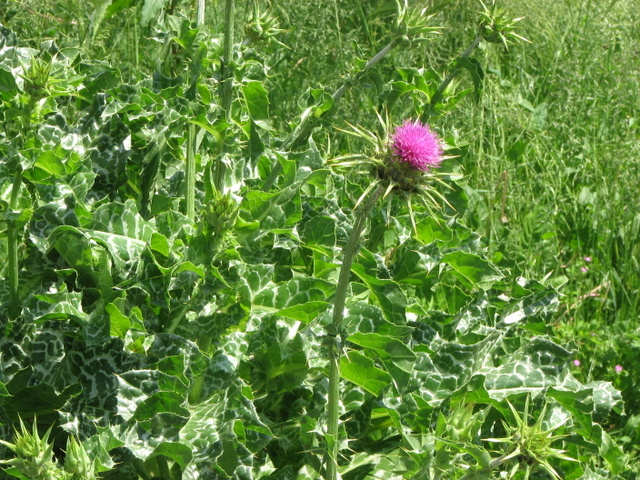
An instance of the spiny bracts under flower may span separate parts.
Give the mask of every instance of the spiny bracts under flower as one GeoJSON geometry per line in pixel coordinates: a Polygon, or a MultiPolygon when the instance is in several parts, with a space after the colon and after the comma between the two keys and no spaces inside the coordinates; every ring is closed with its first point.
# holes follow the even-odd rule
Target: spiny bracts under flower
{"type": "Polygon", "coordinates": [[[431,168],[438,167],[442,161],[442,149],[438,138],[427,125],[423,124],[417,120],[413,122],[406,120],[402,126],[397,127],[393,135],[391,144],[394,161],[403,162],[408,164],[413,168],[425,172],[429,171],[431,168]]]}

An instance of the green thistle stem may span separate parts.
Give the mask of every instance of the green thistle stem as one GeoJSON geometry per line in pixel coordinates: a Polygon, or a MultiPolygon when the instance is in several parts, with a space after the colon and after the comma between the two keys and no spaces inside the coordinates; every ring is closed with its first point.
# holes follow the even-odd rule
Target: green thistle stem
{"type": "MultiPolygon", "coordinates": [[[[11,218],[7,225],[8,274],[9,280],[9,309],[8,313],[10,318],[15,318],[20,314],[21,308],[19,294],[19,268],[18,259],[19,239],[18,227],[15,220],[11,218]]],[[[9,209],[13,212],[17,210],[19,206],[20,191],[23,178],[23,172],[21,164],[17,162],[11,194],[9,201],[9,209]]],[[[31,96],[22,113],[25,128],[23,138],[27,138],[31,129],[32,122],[31,118],[37,103],[37,99],[31,96]]]]}
{"type": "Polygon", "coordinates": [[[205,0],[197,0],[197,6],[196,25],[199,27],[204,24],[205,18],[205,0]]]}
{"type": "Polygon", "coordinates": [[[332,334],[336,336],[329,352],[329,382],[328,403],[327,407],[328,415],[326,446],[326,480],[333,480],[337,479],[337,459],[339,447],[339,436],[340,360],[342,353],[342,336],[344,312],[352,264],[360,246],[361,235],[370,211],[377,201],[383,194],[386,189],[383,185],[378,184],[358,213],[355,223],[347,243],[343,250],[343,257],[334,304],[332,328],[332,334]]]}
{"type": "MultiPolygon", "coordinates": [[[[201,374],[194,378],[188,395],[189,403],[193,405],[199,403],[202,397],[202,391],[204,383],[205,376],[205,372],[202,372],[201,374]]],[[[212,340],[210,334],[205,334],[200,341],[198,346],[201,351],[206,354],[211,346],[212,340]]]]}
{"type": "Polygon", "coordinates": [[[366,72],[367,72],[383,59],[399,42],[398,38],[388,44],[366,63],[365,67],[352,78],[345,81],[332,95],[334,102],[337,102],[343,95],[347,89],[363,77],[366,72]]]}
{"type": "MultiPolygon", "coordinates": [[[[186,180],[186,205],[187,215],[191,220],[195,220],[196,160],[195,162],[196,139],[196,126],[193,124],[189,124],[188,129],[187,163],[186,180]]],[[[197,403],[201,396],[202,386],[204,379],[204,374],[203,374],[194,379],[192,388],[189,394],[189,400],[193,403],[197,403]]],[[[200,27],[204,24],[205,14],[205,4],[204,0],[197,0],[196,26],[200,27]]],[[[171,334],[175,330],[180,322],[184,317],[188,308],[186,305],[178,314],[169,328],[171,334]]],[[[208,336],[204,336],[200,343],[199,348],[202,350],[208,350],[211,340],[208,336]]]]}
{"type": "MultiPolygon", "coordinates": [[[[7,227],[8,263],[9,291],[9,314],[10,318],[16,318],[20,312],[19,289],[19,275],[18,252],[18,235],[17,226],[15,220],[9,220],[7,227]]],[[[11,211],[15,211],[18,207],[20,189],[22,181],[22,168],[18,164],[14,178],[9,205],[11,211]]]]}
{"type": "Polygon", "coordinates": [[[195,153],[196,147],[195,131],[196,127],[194,124],[188,124],[187,151],[185,178],[185,213],[188,218],[195,221],[195,205],[196,171],[196,157],[195,153]]]}
{"type": "Polygon", "coordinates": [[[226,0],[225,5],[225,26],[223,44],[223,56],[221,68],[222,75],[220,92],[221,102],[221,106],[226,115],[226,118],[229,119],[232,100],[233,71],[231,66],[232,60],[232,53],[234,37],[235,1],[236,0],[226,0]]]}
{"type": "MultiPolygon", "coordinates": [[[[193,124],[188,124],[187,152],[185,176],[185,214],[190,220],[195,220],[195,201],[196,179],[196,126],[193,124]]],[[[205,12],[205,5],[204,0],[197,0],[196,26],[200,27],[204,24],[205,12]]],[[[192,84],[195,85],[197,81],[197,75],[192,80],[192,84]]]]}
{"type": "MultiPolygon", "coordinates": [[[[435,93],[431,99],[430,103],[431,107],[435,106],[442,98],[444,92],[451,82],[457,75],[461,69],[459,68],[454,68],[440,85],[435,93]]],[[[468,58],[476,47],[478,46],[483,39],[483,35],[478,35],[472,42],[465,51],[461,54],[459,58],[462,59],[468,58]]]]}

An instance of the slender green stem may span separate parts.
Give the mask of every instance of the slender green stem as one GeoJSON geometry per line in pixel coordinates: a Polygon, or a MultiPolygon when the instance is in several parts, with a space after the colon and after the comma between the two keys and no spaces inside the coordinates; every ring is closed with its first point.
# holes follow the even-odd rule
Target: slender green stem
{"type": "Polygon", "coordinates": [[[171,480],[172,476],[168,465],[167,458],[163,455],[157,455],[155,458],[159,470],[160,478],[171,480]]]}
{"type": "MultiPolygon", "coordinates": [[[[460,71],[460,68],[454,68],[440,85],[435,93],[431,99],[430,104],[433,107],[440,101],[442,97],[444,92],[451,82],[460,71]]],[[[462,59],[469,57],[474,49],[479,45],[483,38],[482,35],[478,35],[472,42],[465,51],[461,54],[459,58],[462,59]]]]}
{"type": "Polygon", "coordinates": [[[189,124],[188,127],[187,150],[185,181],[185,213],[188,218],[195,221],[195,205],[196,171],[196,157],[195,153],[196,145],[195,132],[196,126],[193,124],[189,124]]]}
{"type": "MultiPolygon", "coordinates": [[[[19,294],[19,268],[18,257],[19,235],[18,228],[15,219],[9,219],[7,226],[8,272],[9,282],[9,309],[8,313],[10,318],[15,318],[20,314],[21,308],[19,294]]],[[[11,212],[17,211],[19,206],[20,193],[23,177],[23,173],[21,164],[17,162],[9,204],[9,208],[11,212]]],[[[28,136],[31,130],[32,117],[37,101],[34,97],[30,97],[28,103],[24,108],[22,113],[24,124],[24,139],[28,136]]]]}
{"type": "MultiPolygon", "coordinates": [[[[8,223],[7,228],[8,260],[9,294],[9,317],[16,318],[20,312],[19,287],[18,241],[18,230],[15,220],[11,219],[8,223]]],[[[13,183],[9,205],[11,211],[15,211],[18,207],[19,196],[22,179],[22,169],[20,165],[17,165],[13,183]]]]}
{"type": "MultiPolygon", "coordinates": [[[[193,405],[198,403],[201,399],[202,395],[202,391],[206,372],[203,372],[194,378],[188,395],[189,403],[193,405]]],[[[206,334],[201,337],[198,346],[200,350],[206,354],[211,346],[212,340],[210,334],[206,334]]]]}
{"type": "Polygon", "coordinates": [[[357,215],[355,223],[347,243],[343,250],[343,257],[334,304],[333,319],[331,336],[335,335],[335,340],[331,346],[329,357],[329,386],[327,412],[328,416],[326,447],[326,480],[337,480],[337,459],[339,447],[339,436],[340,360],[342,353],[342,336],[344,312],[352,264],[360,246],[361,235],[370,211],[385,190],[384,185],[378,184],[373,191],[357,215]]]}
{"type": "MultiPolygon", "coordinates": [[[[193,124],[188,124],[187,152],[185,176],[185,214],[190,220],[195,220],[195,201],[196,179],[196,126],[193,124]]],[[[197,0],[197,6],[196,25],[199,27],[204,24],[205,8],[204,0],[197,0]]],[[[192,78],[192,84],[197,83],[197,78],[192,78]]]]}
{"type": "Polygon", "coordinates": [[[235,1],[236,0],[226,0],[225,5],[225,24],[223,44],[223,56],[221,68],[222,75],[220,92],[221,102],[221,106],[226,115],[229,120],[232,100],[233,70],[232,67],[232,56],[234,37],[235,1]]]}
{"type": "Polygon", "coordinates": [[[197,6],[196,25],[199,27],[203,25],[204,25],[205,19],[205,0],[197,0],[197,6]]]}
{"type": "Polygon", "coordinates": [[[134,47],[134,60],[135,70],[133,75],[135,75],[134,80],[138,82],[139,78],[138,76],[140,73],[140,53],[138,16],[136,16],[132,19],[133,23],[134,34],[133,36],[134,44],[133,49],[134,47]]]}
{"type": "Polygon", "coordinates": [[[174,334],[176,330],[185,316],[190,306],[188,303],[183,305],[178,309],[176,309],[175,313],[172,318],[168,326],[165,328],[164,333],[170,334],[174,334]]]}
{"type": "MultiPolygon", "coordinates": [[[[322,117],[326,117],[332,114],[335,110],[335,106],[347,90],[350,87],[359,80],[371,69],[378,63],[399,43],[400,39],[396,38],[389,43],[368,61],[363,69],[358,72],[344,81],[332,95],[333,100],[333,104],[331,108],[323,113],[322,117]]],[[[311,120],[317,118],[312,115],[310,111],[305,111],[301,117],[299,124],[295,129],[283,143],[280,149],[285,151],[295,148],[306,142],[311,134],[312,128],[311,120]]],[[[282,164],[276,163],[273,167],[263,186],[263,191],[270,190],[277,177],[282,172],[282,164]]]]}
{"type": "Polygon", "coordinates": [[[362,77],[391,51],[398,43],[398,38],[388,44],[366,63],[364,68],[360,71],[352,78],[348,79],[333,93],[332,97],[335,103],[342,97],[346,90],[362,77]]]}
{"type": "MultiPolygon", "coordinates": [[[[196,142],[196,126],[193,124],[189,124],[188,129],[187,161],[186,180],[186,214],[191,220],[195,220],[196,158],[195,160],[196,142]]],[[[192,403],[196,403],[200,400],[204,378],[204,373],[194,379],[192,388],[189,394],[189,399],[192,403]]],[[[205,4],[204,0],[197,0],[197,8],[196,23],[198,27],[203,26],[205,17],[205,4]]],[[[188,307],[185,305],[177,315],[167,331],[173,333],[185,315],[188,307]]],[[[208,350],[212,339],[206,334],[199,342],[199,348],[204,351],[208,350]]],[[[194,77],[193,82],[195,85],[196,80],[194,77]]]]}
{"type": "MultiPolygon", "coordinates": [[[[220,104],[224,112],[226,120],[230,122],[231,116],[231,111],[233,87],[233,73],[232,61],[234,34],[235,12],[235,0],[225,0],[225,10],[224,15],[225,21],[223,43],[223,57],[221,63],[221,78],[219,92],[220,100],[220,104]]],[[[212,169],[213,177],[213,184],[219,193],[223,192],[225,184],[225,178],[226,168],[222,158],[218,158],[212,169]]],[[[224,154],[226,148],[226,144],[224,140],[225,132],[223,132],[223,140],[221,144],[220,154],[224,154]]]]}

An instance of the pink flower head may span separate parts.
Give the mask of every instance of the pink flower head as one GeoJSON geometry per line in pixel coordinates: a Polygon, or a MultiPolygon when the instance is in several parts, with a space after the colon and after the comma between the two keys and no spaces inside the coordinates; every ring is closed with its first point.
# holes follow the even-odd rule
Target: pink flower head
{"type": "Polygon", "coordinates": [[[416,170],[427,171],[432,167],[438,167],[442,161],[442,150],[439,139],[433,131],[426,125],[417,120],[413,122],[406,120],[402,126],[396,128],[392,138],[392,149],[396,160],[407,163],[416,170]]]}
{"type": "Polygon", "coordinates": [[[621,373],[623,371],[623,367],[621,365],[617,365],[615,366],[615,370],[617,373],[621,373]]]}
{"type": "Polygon", "coordinates": [[[580,366],[581,364],[580,360],[576,359],[574,361],[573,359],[573,364],[576,366],[580,366]]]}

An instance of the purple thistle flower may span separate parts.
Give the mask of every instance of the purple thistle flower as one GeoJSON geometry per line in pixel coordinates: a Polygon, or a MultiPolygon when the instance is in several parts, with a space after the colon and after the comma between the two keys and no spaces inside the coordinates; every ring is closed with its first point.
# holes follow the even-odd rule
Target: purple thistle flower
{"type": "Polygon", "coordinates": [[[581,364],[580,360],[576,359],[574,361],[573,359],[573,364],[576,366],[580,366],[581,364]]]}
{"type": "Polygon", "coordinates": [[[615,370],[617,373],[621,373],[623,371],[623,367],[621,365],[617,365],[615,366],[615,370]]]}
{"type": "Polygon", "coordinates": [[[442,161],[442,150],[439,139],[433,131],[426,125],[417,120],[413,122],[406,120],[402,126],[396,128],[392,138],[392,149],[395,160],[406,163],[415,169],[426,172],[433,167],[438,167],[442,161]]]}

